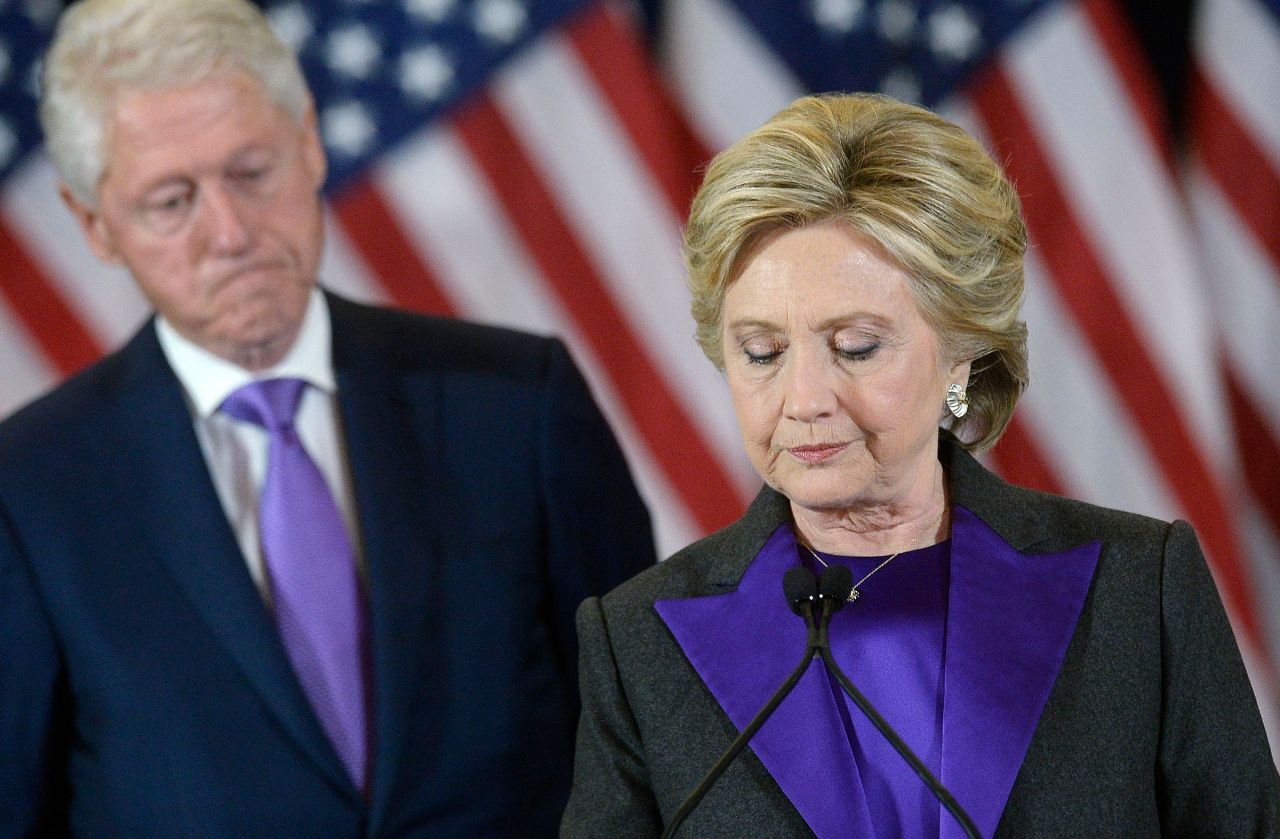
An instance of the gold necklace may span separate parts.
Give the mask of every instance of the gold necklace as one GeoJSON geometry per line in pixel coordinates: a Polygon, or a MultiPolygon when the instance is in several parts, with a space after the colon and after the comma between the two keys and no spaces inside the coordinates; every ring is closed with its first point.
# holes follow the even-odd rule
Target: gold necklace
{"type": "MultiPolygon", "coordinates": [[[[903,553],[914,549],[916,543],[939,526],[944,513],[940,513],[937,519],[932,523],[931,527],[927,528],[920,533],[909,547],[894,553],[883,561],[857,582],[853,586],[847,598],[848,602],[853,603],[861,596],[860,587],[878,572],[903,553]]],[[[824,569],[830,566],[808,544],[801,542],[800,543],[824,569]]]]}

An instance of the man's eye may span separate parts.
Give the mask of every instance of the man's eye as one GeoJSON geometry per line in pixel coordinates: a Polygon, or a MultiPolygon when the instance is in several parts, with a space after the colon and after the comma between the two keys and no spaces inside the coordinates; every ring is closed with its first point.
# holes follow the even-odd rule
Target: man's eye
{"type": "Polygon", "coordinates": [[[231,183],[245,189],[261,189],[272,180],[272,176],[276,173],[279,162],[273,154],[256,153],[246,157],[230,162],[225,169],[225,178],[231,183]]]}
{"type": "Polygon", "coordinates": [[[148,226],[160,232],[168,232],[179,227],[190,211],[192,203],[192,194],[187,191],[160,194],[145,201],[142,207],[142,217],[148,226]]]}
{"type": "Polygon", "coordinates": [[[160,212],[176,210],[188,203],[190,199],[190,193],[186,191],[174,191],[172,192],[159,193],[147,199],[144,203],[144,210],[149,211],[155,211],[160,212]]]}
{"type": "Polygon", "coordinates": [[[261,180],[265,178],[269,172],[269,167],[262,166],[238,170],[231,173],[232,179],[244,182],[252,182],[261,180]]]}
{"type": "Polygon", "coordinates": [[[149,209],[160,212],[169,212],[177,210],[186,204],[186,200],[185,196],[175,196],[154,203],[149,209]]]}

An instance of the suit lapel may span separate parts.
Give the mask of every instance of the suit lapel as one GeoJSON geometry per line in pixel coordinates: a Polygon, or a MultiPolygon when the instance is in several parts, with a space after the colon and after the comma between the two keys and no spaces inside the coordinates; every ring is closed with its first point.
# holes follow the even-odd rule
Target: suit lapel
{"type": "Polygon", "coordinates": [[[120,515],[131,518],[154,556],[158,557],[273,715],[329,782],[353,799],[356,794],[296,680],[272,620],[249,573],[208,472],[180,386],[164,358],[150,322],[121,353],[126,368],[115,397],[104,413],[109,474],[119,475],[120,496],[136,503],[121,504],[120,515]]]}
{"type": "Polygon", "coordinates": [[[373,772],[371,831],[376,833],[385,818],[401,762],[406,724],[426,733],[426,742],[442,742],[430,729],[440,724],[440,715],[432,699],[437,693],[419,689],[421,685],[443,682],[431,669],[440,659],[434,654],[443,633],[438,620],[440,533],[440,504],[434,503],[429,487],[439,484],[431,470],[439,459],[423,448],[424,442],[437,439],[438,382],[430,372],[415,371],[411,398],[407,372],[394,365],[394,349],[385,345],[387,337],[364,323],[361,309],[331,295],[329,299],[333,322],[334,357],[344,434],[357,506],[366,566],[373,660],[373,772]]]}
{"type": "MultiPolygon", "coordinates": [[[[983,836],[993,835],[1051,689],[1056,680],[1094,574],[1101,544],[1094,542],[1057,553],[1031,554],[1021,553],[971,511],[955,505],[952,520],[952,553],[944,666],[943,749],[941,779],[974,820],[983,836]]],[[[943,811],[939,835],[944,839],[964,836],[957,822],[943,811]]]]}
{"type": "MultiPolygon", "coordinates": [[[[798,663],[804,651],[807,634],[801,621],[791,612],[782,594],[781,579],[788,568],[799,564],[791,525],[782,523],[751,562],[735,591],[705,597],[659,601],[654,605],[688,659],[736,728],[743,730],[798,663]]],[[[819,838],[874,835],[855,761],[832,687],[820,661],[813,661],[797,685],[752,740],[750,746],[793,805],[819,838]]]]}

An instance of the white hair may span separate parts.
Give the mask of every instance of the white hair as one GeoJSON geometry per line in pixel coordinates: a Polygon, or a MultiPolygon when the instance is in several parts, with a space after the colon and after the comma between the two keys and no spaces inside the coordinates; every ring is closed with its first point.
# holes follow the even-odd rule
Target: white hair
{"type": "Polygon", "coordinates": [[[166,89],[196,84],[218,72],[241,71],[258,81],[273,101],[300,120],[311,105],[310,94],[294,53],[274,34],[262,12],[247,0],[80,0],[61,16],[53,42],[44,59],[39,114],[48,153],[74,198],[89,206],[96,205],[96,190],[106,166],[105,136],[114,98],[123,91],[166,89]]]}

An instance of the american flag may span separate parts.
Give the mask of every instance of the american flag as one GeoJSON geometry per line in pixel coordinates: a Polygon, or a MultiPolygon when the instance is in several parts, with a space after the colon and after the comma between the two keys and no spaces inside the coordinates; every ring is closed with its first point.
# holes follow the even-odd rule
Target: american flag
{"type": "MultiPolygon", "coordinates": [[[[704,160],[807,90],[878,90],[936,108],[985,141],[1021,190],[1031,236],[1025,316],[1031,333],[1032,385],[989,464],[1016,482],[1156,516],[1192,520],[1210,559],[1273,734],[1280,641],[1280,381],[1269,369],[1280,348],[1280,0],[1204,0],[1197,11],[1187,92],[1191,142],[1186,155],[1171,135],[1150,69],[1123,14],[1111,0],[670,0],[631,4],[577,0],[292,0],[263,4],[279,34],[299,51],[314,92],[331,161],[329,238],[322,274],[327,286],[354,297],[565,336],[621,440],[654,516],[661,549],[667,553],[737,517],[759,484],[744,458],[724,383],[694,345],[680,258],[680,225],[704,160]]],[[[35,66],[61,4],[47,0],[0,1],[0,416],[122,342],[147,314],[128,277],[94,261],[58,195],[34,122],[35,66]]]]}

